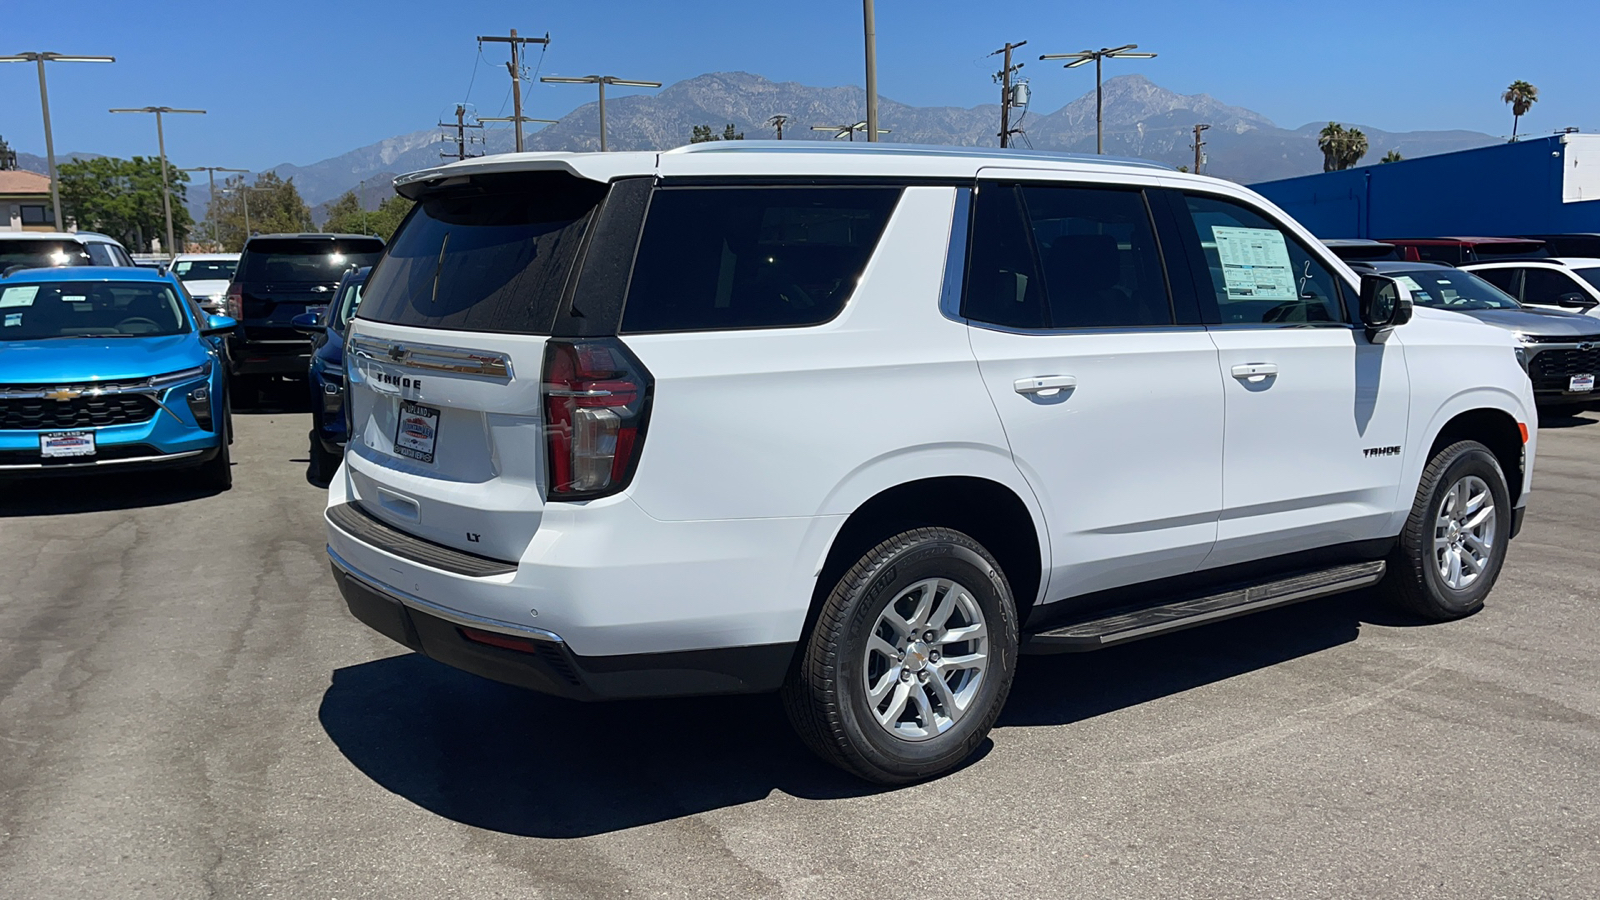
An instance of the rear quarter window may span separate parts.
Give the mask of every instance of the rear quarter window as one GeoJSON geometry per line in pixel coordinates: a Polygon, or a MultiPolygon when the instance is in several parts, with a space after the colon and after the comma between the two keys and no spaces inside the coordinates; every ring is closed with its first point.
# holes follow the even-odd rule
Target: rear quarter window
{"type": "Polygon", "coordinates": [[[899,187],[871,186],[665,187],[652,197],[620,322],[622,333],[701,331],[806,326],[826,322],[836,316],[850,297],[881,236],[902,191],[899,187]]]}

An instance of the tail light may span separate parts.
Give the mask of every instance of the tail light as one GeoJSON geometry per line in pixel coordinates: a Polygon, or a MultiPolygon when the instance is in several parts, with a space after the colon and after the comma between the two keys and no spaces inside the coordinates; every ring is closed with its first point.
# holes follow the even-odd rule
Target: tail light
{"type": "Polygon", "coordinates": [[[544,359],[543,389],[550,500],[590,499],[614,493],[626,487],[637,464],[648,418],[653,379],[641,363],[616,339],[570,340],[550,339],[544,359]]]}
{"type": "Polygon", "coordinates": [[[238,320],[242,319],[242,285],[233,282],[228,288],[225,298],[225,315],[238,320]]]}

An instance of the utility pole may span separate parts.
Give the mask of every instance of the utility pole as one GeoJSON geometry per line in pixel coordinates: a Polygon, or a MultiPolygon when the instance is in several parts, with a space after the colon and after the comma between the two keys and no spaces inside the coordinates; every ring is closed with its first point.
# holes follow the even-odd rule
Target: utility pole
{"type": "Polygon", "coordinates": [[[163,183],[163,206],[165,217],[167,243],[164,248],[169,258],[175,255],[174,245],[175,241],[170,199],[170,186],[168,178],[168,165],[164,147],[164,132],[161,118],[163,113],[188,114],[205,114],[206,110],[184,109],[151,106],[137,109],[110,109],[110,113],[153,113],[156,118],[158,133],[158,143],[163,183]]]}
{"type": "Polygon", "coordinates": [[[541,77],[541,82],[550,83],[588,83],[597,84],[599,91],[599,103],[600,149],[603,153],[607,150],[606,137],[605,90],[607,85],[659,88],[663,85],[659,82],[621,79],[614,76],[591,75],[582,77],[557,77],[549,76],[541,77]]]}
{"type": "Polygon", "coordinates": [[[485,42],[509,44],[511,57],[507,67],[513,81],[513,100],[515,128],[515,150],[521,153],[524,149],[523,134],[521,128],[522,113],[521,82],[521,63],[520,48],[527,44],[540,44],[547,47],[551,41],[548,32],[541,38],[519,37],[516,29],[512,28],[508,36],[478,36],[479,45],[485,42]]]}
{"type": "MultiPolygon", "coordinates": [[[[815,125],[810,127],[812,131],[833,132],[833,139],[846,138],[853,143],[855,133],[865,133],[869,125],[864,121],[854,123],[837,125],[815,125]]],[[[880,134],[893,133],[888,129],[879,129],[880,134]]]]}
{"type": "Polygon", "coordinates": [[[83,56],[67,55],[51,52],[32,52],[0,57],[0,62],[37,62],[38,73],[47,157],[47,163],[55,225],[57,231],[64,231],[64,221],[60,203],[56,162],[53,146],[53,138],[46,83],[45,62],[115,62],[115,56],[83,56]]]}
{"type": "Polygon", "coordinates": [[[875,39],[875,16],[873,0],[863,0],[866,76],[866,132],[868,142],[876,142],[878,133],[878,105],[875,39]]]}
{"type": "Polygon", "coordinates": [[[1103,154],[1103,108],[1102,63],[1103,59],[1144,59],[1155,58],[1158,54],[1147,52],[1129,52],[1137,49],[1138,44],[1129,44],[1114,48],[1103,48],[1097,51],[1088,50],[1067,54],[1048,54],[1039,56],[1040,60],[1051,60],[1066,59],[1071,60],[1062,67],[1071,69],[1094,61],[1096,68],[1096,121],[1097,133],[1096,154],[1103,154]]]}
{"type": "MultiPolygon", "coordinates": [[[[437,123],[442,127],[448,128],[454,127],[456,131],[456,142],[458,146],[457,159],[464,160],[469,155],[466,151],[467,145],[478,139],[467,136],[468,129],[480,129],[484,126],[480,122],[469,124],[465,122],[466,108],[464,104],[457,104],[455,113],[456,121],[453,126],[449,123],[443,122],[437,123]]],[[[441,152],[441,158],[450,158],[449,152],[441,152]]],[[[449,136],[445,134],[445,140],[449,141],[449,136]]]]}
{"type": "Polygon", "coordinates": [[[777,140],[782,140],[784,127],[790,117],[788,114],[780,114],[771,116],[766,123],[776,129],[777,140]]]}
{"type": "Polygon", "coordinates": [[[1027,41],[1016,43],[1007,43],[999,50],[992,52],[990,56],[1003,55],[1003,69],[994,77],[1002,85],[1001,108],[1001,119],[999,136],[1001,149],[1010,147],[1010,137],[1014,130],[1010,126],[1009,112],[1013,104],[1012,83],[1012,75],[1023,67],[1022,63],[1012,64],[1012,52],[1025,45],[1027,41]]]}
{"type": "MultiPolygon", "coordinates": [[[[187,168],[180,170],[191,172],[203,171],[208,173],[209,189],[209,198],[215,199],[217,195],[214,177],[216,172],[248,173],[247,169],[228,168],[209,166],[187,168]]],[[[210,221],[212,238],[213,243],[220,247],[221,245],[217,229],[217,224],[214,218],[210,215],[208,210],[207,217],[210,221]]]]}
{"type": "Polygon", "coordinates": [[[559,120],[521,116],[499,117],[483,117],[479,116],[478,123],[495,122],[514,122],[518,140],[522,140],[522,124],[530,122],[548,124],[556,124],[559,120]]]}
{"type": "Polygon", "coordinates": [[[1194,167],[1192,171],[1196,174],[1200,173],[1201,166],[1203,158],[1202,148],[1208,143],[1201,140],[1201,136],[1202,132],[1211,128],[1212,126],[1208,124],[1197,124],[1193,126],[1194,140],[1192,145],[1194,152],[1194,167]]]}

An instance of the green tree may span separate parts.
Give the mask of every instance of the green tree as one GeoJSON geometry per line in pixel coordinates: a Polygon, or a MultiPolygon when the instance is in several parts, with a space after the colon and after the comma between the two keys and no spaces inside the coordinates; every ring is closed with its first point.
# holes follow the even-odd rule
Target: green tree
{"type": "Polygon", "coordinates": [[[322,227],[322,231],[334,233],[374,234],[388,241],[412,205],[411,201],[397,195],[386,198],[376,210],[364,210],[354,191],[348,191],[329,206],[328,216],[322,227]]]}
{"type": "MultiPolygon", "coordinates": [[[[163,187],[160,160],[142,157],[126,160],[110,157],[66,161],[57,167],[63,213],[74,220],[79,229],[103,232],[140,251],[148,251],[165,233],[165,213],[162,200],[163,187]]],[[[181,250],[195,223],[185,205],[187,174],[169,165],[170,201],[174,233],[178,246],[168,250],[181,250]]]]}
{"type": "Polygon", "coordinates": [[[1402,161],[1405,159],[1397,150],[1391,149],[1384,155],[1380,161],[1382,163],[1392,163],[1402,161]]]}
{"type": "Polygon", "coordinates": [[[9,145],[1,135],[0,137],[0,171],[16,170],[18,166],[16,152],[11,149],[9,145]]]}
{"type": "Polygon", "coordinates": [[[725,140],[743,140],[745,135],[741,132],[737,132],[734,125],[729,123],[720,134],[713,131],[710,125],[698,125],[692,127],[691,144],[698,143],[725,140]]]}
{"type": "Polygon", "coordinates": [[[228,178],[209,201],[206,216],[206,223],[216,222],[220,243],[228,251],[238,252],[249,234],[306,232],[314,229],[310,210],[299,194],[291,179],[285,180],[270,171],[259,175],[253,185],[247,185],[243,177],[228,178]]]}
{"type": "Polygon", "coordinates": [[[1327,126],[1319,132],[1318,146],[1324,155],[1324,172],[1336,171],[1350,168],[1357,164],[1367,153],[1369,148],[1367,136],[1358,129],[1353,128],[1347,129],[1335,122],[1329,122],[1327,126]]]}
{"type": "Polygon", "coordinates": [[[1519,122],[1521,116],[1525,115],[1538,100],[1538,89],[1530,83],[1520,80],[1514,80],[1502,95],[1502,101],[1511,106],[1514,118],[1513,134],[1510,139],[1513,142],[1517,140],[1519,122]]]}

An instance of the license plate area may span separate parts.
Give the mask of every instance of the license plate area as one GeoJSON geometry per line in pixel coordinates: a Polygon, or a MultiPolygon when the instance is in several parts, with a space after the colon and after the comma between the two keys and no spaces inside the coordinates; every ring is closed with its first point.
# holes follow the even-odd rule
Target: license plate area
{"type": "Polygon", "coordinates": [[[1581,393],[1584,392],[1593,392],[1595,384],[1595,376],[1592,374],[1579,374],[1570,376],[1568,391],[1581,393]]]}
{"type": "Polygon", "coordinates": [[[89,431],[64,431],[39,434],[40,455],[46,459],[82,457],[93,457],[97,451],[94,433],[89,431]]]}
{"type": "Polygon", "coordinates": [[[434,463],[440,417],[440,409],[402,400],[399,405],[394,442],[394,452],[398,455],[429,464],[434,463]]]}

